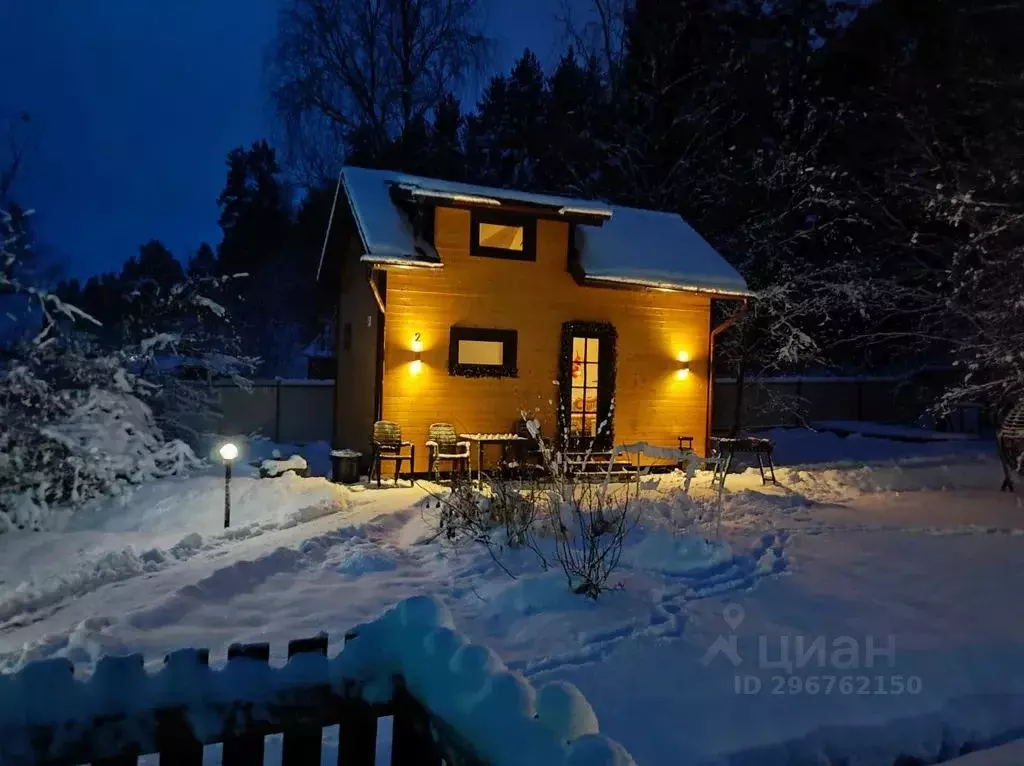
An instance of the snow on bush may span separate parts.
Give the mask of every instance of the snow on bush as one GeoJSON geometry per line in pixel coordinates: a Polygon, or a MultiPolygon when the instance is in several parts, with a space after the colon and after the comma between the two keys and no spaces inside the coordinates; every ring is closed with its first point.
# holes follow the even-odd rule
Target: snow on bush
{"type": "MultiPolygon", "coordinates": [[[[615,448],[611,461],[599,462],[589,453],[572,453],[540,438],[539,422],[526,418],[526,426],[538,443],[542,471],[527,470],[512,478],[505,472],[487,473],[479,487],[456,474],[446,495],[436,494],[432,505],[438,509],[436,536],[458,543],[471,542],[485,545],[498,566],[515,578],[498,555],[507,548],[527,549],[535,553],[544,571],[552,560],[561,569],[570,592],[595,599],[614,585],[613,575],[622,558],[629,537],[638,524],[667,529],[672,533],[687,533],[694,544],[703,545],[706,537],[718,537],[721,514],[721,489],[711,500],[694,500],[688,493],[698,465],[696,453],[640,442],[615,448]],[[656,499],[644,494],[646,470],[636,469],[624,483],[611,482],[616,458],[632,453],[684,463],[680,484],[656,499]]],[[[675,549],[670,534],[666,556],[686,554],[675,549]]]]}
{"type": "Polygon", "coordinates": [[[0,216],[0,252],[0,293],[17,298],[28,309],[27,320],[40,329],[34,334],[14,333],[0,355],[0,533],[12,528],[41,530],[50,525],[54,508],[75,508],[96,497],[117,494],[148,479],[177,474],[198,464],[197,458],[183,442],[165,439],[146,400],[154,400],[160,389],[125,368],[123,352],[105,350],[73,327],[63,326],[89,317],[50,293],[18,282],[12,242],[14,235],[9,216],[0,216]]]}
{"type": "Polygon", "coordinates": [[[154,420],[152,411],[142,398],[150,393],[141,380],[125,371],[117,359],[98,352],[72,338],[51,337],[42,342],[21,343],[14,358],[0,372],[0,505],[0,532],[13,527],[38,530],[48,528],[53,508],[75,508],[95,498],[118,494],[149,479],[179,474],[199,464],[189,446],[178,440],[166,440],[154,420]]]}

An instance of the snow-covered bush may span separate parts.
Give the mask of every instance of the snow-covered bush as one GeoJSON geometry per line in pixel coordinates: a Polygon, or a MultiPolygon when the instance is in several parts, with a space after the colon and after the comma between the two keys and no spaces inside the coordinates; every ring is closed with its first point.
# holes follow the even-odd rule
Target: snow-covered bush
{"type": "MultiPolygon", "coordinates": [[[[640,471],[628,483],[611,482],[612,461],[607,466],[591,462],[589,454],[582,457],[582,465],[569,463],[566,452],[541,439],[537,420],[527,420],[527,425],[539,445],[543,472],[488,472],[479,486],[456,475],[448,494],[435,496],[437,536],[456,543],[465,542],[485,545],[498,565],[511,575],[498,556],[506,547],[532,550],[545,570],[551,558],[563,570],[570,591],[594,599],[610,588],[628,535],[644,511],[654,508],[650,500],[640,497],[640,471]]],[[[702,530],[716,517],[713,508],[697,508],[690,502],[684,487],[668,494],[656,508],[660,514],[671,505],[676,520],[684,506],[689,517],[703,520],[702,530]]]]}
{"type": "Polygon", "coordinates": [[[165,438],[148,403],[158,396],[161,389],[130,370],[124,350],[107,351],[75,327],[75,321],[94,322],[89,316],[46,291],[18,281],[9,216],[0,215],[0,293],[12,298],[23,311],[21,317],[8,312],[14,328],[0,355],[0,529],[47,529],[53,522],[53,509],[74,508],[98,496],[117,494],[147,479],[177,474],[200,462],[185,443],[165,438]]]}

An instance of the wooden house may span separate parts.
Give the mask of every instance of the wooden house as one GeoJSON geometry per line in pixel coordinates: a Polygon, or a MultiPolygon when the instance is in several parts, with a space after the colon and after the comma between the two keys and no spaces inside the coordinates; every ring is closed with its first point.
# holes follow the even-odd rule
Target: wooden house
{"type": "MultiPolygon", "coordinates": [[[[357,229],[342,254],[338,323],[334,447],[367,450],[374,420],[397,421],[405,439],[422,446],[431,422],[451,422],[460,433],[510,433],[522,412],[540,420],[543,434],[571,436],[575,443],[603,447],[640,441],[670,447],[688,435],[696,451],[706,455],[710,408],[709,361],[712,347],[711,304],[714,299],[744,300],[749,293],[742,277],[678,215],[411,176],[402,173],[347,167],[342,171],[342,188],[357,229]]],[[[428,469],[426,449],[417,448],[416,472],[428,469]]]]}

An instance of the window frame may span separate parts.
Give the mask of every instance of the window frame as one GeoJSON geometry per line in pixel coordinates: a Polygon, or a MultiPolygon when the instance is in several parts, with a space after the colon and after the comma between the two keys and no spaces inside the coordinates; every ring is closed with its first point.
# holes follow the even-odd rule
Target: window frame
{"type": "Polygon", "coordinates": [[[518,347],[518,330],[451,326],[449,336],[449,375],[463,377],[518,377],[517,361],[518,347]],[[502,342],[502,357],[503,361],[501,365],[474,364],[463,364],[458,362],[459,341],[502,342]]]}
{"type": "Polygon", "coordinates": [[[536,261],[536,235],[537,219],[527,215],[514,213],[493,211],[474,208],[470,212],[470,255],[507,260],[536,261]],[[484,246],[480,244],[479,224],[489,224],[502,226],[519,227],[523,229],[523,249],[520,251],[509,249],[484,246]]]}

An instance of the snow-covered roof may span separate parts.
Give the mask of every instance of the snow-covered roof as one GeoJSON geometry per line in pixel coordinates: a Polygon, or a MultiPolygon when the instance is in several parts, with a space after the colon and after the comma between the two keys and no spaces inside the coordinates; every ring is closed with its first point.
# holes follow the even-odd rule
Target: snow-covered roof
{"type": "Polygon", "coordinates": [[[749,294],[745,280],[720,254],[677,214],[616,206],[611,219],[600,228],[580,226],[576,230],[576,242],[582,271],[589,281],[632,284],[660,288],[744,295],[749,294]]]}
{"type": "Polygon", "coordinates": [[[610,205],[589,200],[523,192],[414,176],[398,172],[345,167],[341,177],[364,247],[363,261],[387,265],[444,266],[432,244],[417,236],[412,223],[395,202],[395,196],[484,207],[496,210],[508,205],[541,208],[545,216],[576,221],[579,262],[586,280],[598,284],[620,284],[659,288],[742,295],[749,295],[746,284],[738,272],[678,215],[610,205]]]}

